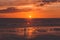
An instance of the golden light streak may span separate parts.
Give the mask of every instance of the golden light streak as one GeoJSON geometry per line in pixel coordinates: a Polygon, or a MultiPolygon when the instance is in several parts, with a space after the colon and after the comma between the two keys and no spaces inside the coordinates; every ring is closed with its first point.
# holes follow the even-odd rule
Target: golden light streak
{"type": "Polygon", "coordinates": [[[34,27],[28,27],[26,30],[27,38],[29,38],[27,39],[32,38],[36,36],[33,36],[33,31],[34,33],[35,29],[34,27]]]}

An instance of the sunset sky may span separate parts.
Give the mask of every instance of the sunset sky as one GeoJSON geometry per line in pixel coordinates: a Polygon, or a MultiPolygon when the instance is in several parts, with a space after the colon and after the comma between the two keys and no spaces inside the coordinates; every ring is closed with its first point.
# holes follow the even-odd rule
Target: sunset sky
{"type": "Polygon", "coordinates": [[[48,4],[44,4],[44,6],[36,6],[39,5],[39,1],[38,3],[37,0],[0,0],[0,18],[29,18],[31,15],[31,18],[60,18],[60,10],[59,12],[60,8],[60,2],[56,2],[48,4]],[[14,8],[12,12],[11,10],[13,9],[7,9],[10,8],[13,7],[14,8]],[[35,3],[35,4],[34,5],[34,3],[35,3]]]}

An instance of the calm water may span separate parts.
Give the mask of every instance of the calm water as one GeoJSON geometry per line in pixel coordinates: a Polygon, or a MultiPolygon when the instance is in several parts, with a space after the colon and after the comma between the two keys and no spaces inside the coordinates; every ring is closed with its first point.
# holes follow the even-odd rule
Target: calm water
{"type": "Polygon", "coordinates": [[[22,28],[24,27],[20,28],[0,28],[0,40],[60,40],[60,27],[56,26],[52,27],[30,27],[22,28]]]}
{"type": "Polygon", "coordinates": [[[0,40],[60,40],[60,19],[58,18],[59,19],[55,18],[50,18],[44,19],[46,18],[40,19],[30,19],[32,20],[28,19],[10,19],[4,18],[2,19],[1,17],[0,22],[0,40]]]}

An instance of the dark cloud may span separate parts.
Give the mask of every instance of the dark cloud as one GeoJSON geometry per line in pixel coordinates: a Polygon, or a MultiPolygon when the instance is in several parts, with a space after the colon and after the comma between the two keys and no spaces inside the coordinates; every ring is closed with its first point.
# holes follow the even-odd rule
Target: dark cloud
{"type": "Polygon", "coordinates": [[[60,2],[60,0],[0,0],[0,6],[15,6],[24,5],[36,3],[37,1],[40,2],[41,2],[41,1],[46,3],[51,2],[56,2],[56,1],[60,2]]]}
{"type": "Polygon", "coordinates": [[[58,0],[42,0],[42,2],[56,2],[58,0]]]}
{"type": "Polygon", "coordinates": [[[42,2],[40,1],[45,2],[57,2],[55,1],[60,2],[60,0],[38,0],[38,2],[42,2]]]}
{"type": "Polygon", "coordinates": [[[49,4],[47,5],[54,3],[55,2],[59,3],[57,2],[60,2],[60,0],[39,0],[36,2],[40,4],[37,6],[44,6],[45,4],[49,4]]]}
{"type": "Polygon", "coordinates": [[[17,12],[19,10],[13,7],[11,7],[9,8],[0,10],[0,13],[6,13],[17,12]]]}
{"type": "Polygon", "coordinates": [[[11,13],[22,12],[26,12],[32,10],[28,8],[21,9],[17,9],[14,7],[9,7],[9,8],[1,10],[0,9],[0,13],[11,13]]]}

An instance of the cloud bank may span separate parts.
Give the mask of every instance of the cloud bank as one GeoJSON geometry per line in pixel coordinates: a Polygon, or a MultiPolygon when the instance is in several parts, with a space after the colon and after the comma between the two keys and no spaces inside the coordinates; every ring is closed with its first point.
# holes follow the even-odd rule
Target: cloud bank
{"type": "Polygon", "coordinates": [[[22,12],[27,12],[33,9],[27,9],[29,8],[25,9],[17,9],[13,7],[10,7],[5,9],[0,10],[0,13],[11,13],[22,12]]]}
{"type": "Polygon", "coordinates": [[[45,3],[50,2],[56,2],[56,1],[60,2],[60,0],[0,0],[0,6],[15,6],[22,5],[31,4],[42,1],[43,2],[47,2],[45,3]]]}

